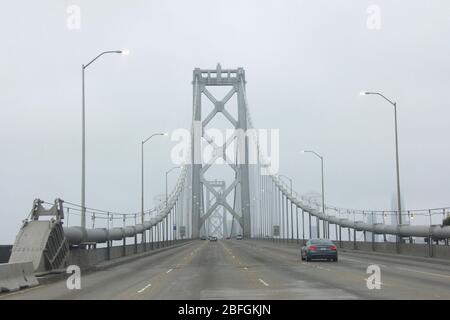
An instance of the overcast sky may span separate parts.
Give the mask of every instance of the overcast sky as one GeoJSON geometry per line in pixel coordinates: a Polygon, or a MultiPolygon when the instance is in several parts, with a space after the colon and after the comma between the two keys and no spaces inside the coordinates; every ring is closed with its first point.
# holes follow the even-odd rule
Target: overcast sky
{"type": "MultiPolygon", "coordinates": [[[[301,193],[320,191],[320,163],[312,155],[300,154],[300,149],[313,149],[325,156],[326,203],[343,207],[366,209],[390,209],[392,195],[395,189],[395,162],[393,108],[377,96],[358,96],[361,90],[380,91],[398,103],[400,158],[402,191],[406,209],[450,206],[450,103],[450,3],[446,1],[340,1],[184,0],[170,1],[55,1],[37,1],[10,1],[3,3],[0,12],[0,140],[1,149],[0,166],[0,244],[13,243],[21,222],[29,213],[34,197],[50,201],[58,197],[80,204],[81,142],[81,64],[86,63],[101,51],[129,48],[130,56],[108,55],[89,67],[86,74],[87,128],[87,204],[92,207],[121,211],[138,211],[140,204],[140,141],[152,133],[190,127],[192,107],[192,72],[195,67],[214,68],[219,61],[223,68],[243,67],[246,72],[247,94],[255,127],[280,129],[280,173],[294,178],[294,189],[301,193]],[[73,16],[66,11],[71,4],[80,7],[80,29],[73,29],[73,16]],[[380,14],[374,25],[374,7],[380,14]]],[[[153,205],[153,197],[164,192],[164,171],[171,167],[170,151],[174,144],[168,138],[156,137],[146,147],[146,201],[149,207],[153,205]]],[[[170,182],[174,183],[177,174],[172,174],[170,182]]]]}

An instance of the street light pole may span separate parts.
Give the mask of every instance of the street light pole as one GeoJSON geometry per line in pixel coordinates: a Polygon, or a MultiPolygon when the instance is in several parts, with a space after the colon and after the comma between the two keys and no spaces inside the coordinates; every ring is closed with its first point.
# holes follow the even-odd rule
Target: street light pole
{"type": "Polygon", "coordinates": [[[290,184],[290,195],[292,196],[293,191],[292,186],[292,179],[285,175],[280,174],[277,176],[282,177],[283,177],[289,180],[290,184]]]}
{"type": "Polygon", "coordinates": [[[86,66],[82,65],[82,166],[81,189],[81,227],[84,228],[86,227],[86,216],[85,193],[85,67],[86,66]]]}
{"type": "MultiPolygon", "coordinates": [[[[312,150],[304,150],[301,152],[306,153],[311,153],[315,155],[320,159],[321,163],[321,181],[322,199],[322,213],[325,214],[325,210],[324,183],[324,165],[323,156],[312,150]]],[[[323,232],[324,234],[326,233],[325,228],[325,219],[324,222],[324,228],[323,232]]],[[[326,236],[328,237],[329,235],[327,234],[326,236]]]]}
{"type": "Polygon", "coordinates": [[[362,92],[359,94],[364,95],[369,95],[371,94],[380,96],[390,103],[394,108],[395,133],[395,137],[396,159],[396,172],[397,188],[397,192],[398,214],[398,222],[400,226],[402,223],[402,213],[401,215],[402,209],[401,202],[400,183],[399,162],[398,140],[398,132],[397,125],[398,127],[397,118],[397,104],[384,96],[384,95],[378,92],[362,92]]]}
{"type": "Polygon", "coordinates": [[[141,217],[142,225],[144,222],[144,144],[148,141],[154,136],[158,136],[159,135],[163,136],[167,136],[167,133],[156,133],[154,134],[153,134],[149,137],[141,142],[141,217]]]}
{"type": "Polygon", "coordinates": [[[398,139],[397,118],[397,110],[396,103],[394,103],[394,108],[395,128],[395,137],[396,155],[396,159],[397,187],[398,208],[399,212],[399,225],[403,224],[402,223],[402,213],[401,198],[400,187],[399,166],[399,158],[398,143],[398,139]]]}
{"type": "Polygon", "coordinates": [[[174,166],[176,167],[172,167],[170,170],[166,171],[165,176],[165,180],[166,184],[165,182],[166,191],[165,195],[166,201],[165,199],[166,206],[167,208],[168,202],[168,174],[173,170],[179,168],[183,168],[183,166],[174,166]]]}
{"type": "Polygon", "coordinates": [[[86,229],[86,213],[85,192],[85,175],[86,177],[85,170],[85,69],[95,61],[103,55],[111,53],[118,53],[128,55],[129,51],[125,49],[125,50],[104,51],[98,55],[88,63],[86,65],[82,64],[82,166],[81,189],[81,227],[86,229]]]}

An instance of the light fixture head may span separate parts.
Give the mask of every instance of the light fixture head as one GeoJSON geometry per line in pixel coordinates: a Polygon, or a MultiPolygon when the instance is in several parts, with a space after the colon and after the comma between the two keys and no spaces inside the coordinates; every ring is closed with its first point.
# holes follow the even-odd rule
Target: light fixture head
{"type": "Polygon", "coordinates": [[[362,96],[367,95],[367,92],[363,91],[362,90],[359,94],[362,96]]]}
{"type": "Polygon", "coordinates": [[[123,49],[119,52],[124,55],[129,55],[129,53],[130,53],[128,49],[123,49]]]}

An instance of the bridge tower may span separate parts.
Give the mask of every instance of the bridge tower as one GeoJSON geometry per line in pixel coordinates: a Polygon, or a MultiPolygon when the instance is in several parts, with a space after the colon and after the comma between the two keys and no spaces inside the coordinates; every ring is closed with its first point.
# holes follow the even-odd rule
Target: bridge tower
{"type": "Polygon", "coordinates": [[[230,213],[242,228],[244,237],[251,237],[250,218],[249,150],[248,136],[236,132],[246,133],[248,128],[247,110],[245,92],[245,72],[243,68],[222,70],[219,63],[216,69],[202,69],[196,68],[193,73],[193,122],[191,140],[192,182],[192,234],[193,238],[199,237],[201,228],[217,207],[221,206],[230,213]],[[205,177],[205,173],[219,157],[235,171],[235,180],[222,192],[218,192],[205,177]],[[205,127],[218,113],[222,113],[229,121],[237,134],[229,139],[221,146],[217,145],[205,132],[205,127]],[[204,140],[216,150],[219,150],[208,163],[203,164],[202,147],[204,140]],[[212,86],[222,86],[232,88],[220,101],[207,89],[212,86]],[[227,158],[227,148],[234,143],[236,138],[239,162],[234,163],[227,158]],[[225,107],[226,103],[235,95],[237,95],[237,120],[232,116],[225,107]],[[213,110],[202,120],[202,99],[204,95],[213,105],[213,110]],[[205,210],[204,188],[205,188],[214,196],[215,200],[211,206],[205,210]],[[227,201],[227,196],[234,192],[235,198],[241,202],[237,205],[230,205],[227,201]]]}
{"type": "MultiPolygon", "coordinates": [[[[225,238],[228,233],[227,226],[226,213],[226,209],[222,206],[218,206],[209,217],[207,221],[207,226],[206,230],[208,235],[216,236],[220,238],[225,238]]],[[[223,193],[225,190],[226,181],[220,181],[214,180],[216,181],[209,181],[208,185],[210,185],[217,189],[219,193],[223,193]]],[[[206,211],[211,207],[211,192],[206,188],[206,211]]]]}

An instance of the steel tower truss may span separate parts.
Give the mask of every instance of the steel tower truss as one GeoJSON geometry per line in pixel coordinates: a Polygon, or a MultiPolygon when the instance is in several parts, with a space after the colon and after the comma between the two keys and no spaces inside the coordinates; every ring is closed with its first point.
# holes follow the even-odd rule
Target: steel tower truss
{"type": "MultiPolygon", "coordinates": [[[[208,235],[216,236],[220,238],[225,238],[228,233],[226,214],[226,210],[223,206],[221,207],[217,206],[210,216],[207,221],[207,225],[206,229],[208,235]]],[[[216,189],[220,194],[224,192],[226,184],[225,181],[219,181],[209,181],[209,185],[216,189]]],[[[207,211],[211,206],[211,192],[206,188],[206,205],[207,211]]]]}
{"type": "Polygon", "coordinates": [[[248,124],[245,94],[245,73],[243,68],[222,70],[219,63],[216,69],[202,69],[196,68],[193,73],[193,120],[191,148],[192,172],[192,230],[194,238],[199,237],[201,228],[204,226],[205,222],[220,205],[229,212],[242,228],[244,237],[250,237],[250,212],[248,147],[249,143],[247,136],[238,134],[228,139],[222,146],[218,146],[205,132],[205,127],[218,113],[222,113],[229,121],[235,130],[246,133],[248,124]],[[205,177],[206,172],[219,157],[235,171],[235,180],[222,192],[218,192],[205,177]],[[222,152],[216,152],[210,161],[204,164],[202,158],[202,138],[215,149],[222,152]],[[232,88],[222,100],[217,100],[207,88],[211,86],[226,86],[232,88]],[[236,164],[231,160],[227,158],[227,149],[236,137],[240,160],[236,164]],[[225,107],[226,103],[236,94],[237,96],[237,110],[238,119],[234,118],[225,107]],[[202,120],[202,98],[204,94],[212,103],[215,108],[202,120]],[[214,196],[215,201],[205,212],[204,207],[204,187],[214,196]],[[235,197],[240,198],[240,205],[232,206],[227,201],[227,197],[233,190],[235,197]],[[236,212],[235,207],[241,208],[236,212]]]}

